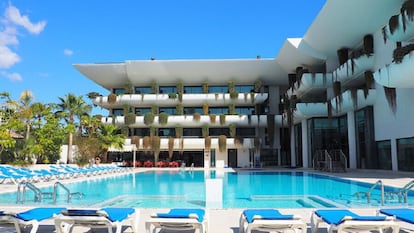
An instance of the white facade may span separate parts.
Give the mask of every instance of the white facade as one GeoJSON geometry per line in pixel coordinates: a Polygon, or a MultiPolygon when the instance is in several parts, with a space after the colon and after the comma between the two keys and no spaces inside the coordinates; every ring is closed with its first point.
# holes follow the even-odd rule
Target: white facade
{"type": "MultiPolygon", "coordinates": [[[[327,0],[323,8],[302,38],[287,39],[275,59],[188,60],[151,61],[127,61],[123,63],[97,64],[76,64],[76,68],[87,77],[112,92],[120,90],[129,82],[134,88],[149,87],[156,82],[156,93],[143,93],[119,94],[114,103],[109,103],[107,95],[95,99],[95,104],[108,109],[120,109],[127,105],[133,108],[150,108],[155,104],[159,110],[155,115],[154,124],[150,126],[144,123],[144,116],[137,115],[134,123],[128,126],[133,129],[154,127],[159,128],[181,127],[195,130],[209,124],[209,129],[224,129],[235,125],[237,129],[246,129],[242,146],[234,143],[234,137],[227,137],[227,148],[234,151],[219,152],[218,135],[213,136],[211,147],[215,152],[213,160],[206,150],[203,138],[199,135],[184,136],[184,147],[176,150],[199,151],[203,167],[226,166],[248,167],[259,163],[263,165],[313,167],[319,151],[341,150],[346,156],[344,167],[354,169],[377,169],[414,171],[414,115],[414,109],[409,105],[414,99],[414,52],[410,52],[410,45],[414,38],[413,12],[404,7],[413,1],[365,0],[327,0]],[[168,115],[168,123],[160,124],[158,114],[165,109],[170,111],[179,104],[197,112],[206,104],[212,109],[219,111],[231,105],[240,111],[255,109],[249,113],[226,113],[226,123],[219,123],[218,116],[215,123],[210,120],[211,113],[201,114],[199,118],[192,114],[184,113],[168,115]],[[177,83],[200,90],[203,83],[208,83],[208,87],[220,87],[225,90],[182,94],[182,98],[173,97],[168,93],[159,93],[165,87],[177,87],[177,83]],[[260,90],[240,92],[231,98],[229,91],[224,89],[230,82],[239,87],[253,87],[258,79],[262,84],[260,90]],[[395,51],[407,51],[397,62],[393,57],[395,51]],[[346,57],[341,61],[340,51],[345,51],[346,57]],[[255,140],[262,143],[255,145],[255,140]]],[[[111,116],[103,117],[102,122],[125,125],[125,118],[112,112],[111,116]]],[[[161,137],[161,150],[168,150],[168,137],[161,137]]]]}

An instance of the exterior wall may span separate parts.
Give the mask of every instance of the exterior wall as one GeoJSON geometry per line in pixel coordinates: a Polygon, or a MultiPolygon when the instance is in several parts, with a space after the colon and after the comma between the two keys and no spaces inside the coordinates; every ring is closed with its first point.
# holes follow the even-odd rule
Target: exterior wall
{"type": "Polygon", "coordinates": [[[249,149],[245,149],[246,148],[242,149],[237,149],[237,166],[240,167],[250,167],[249,154],[249,149]]]}

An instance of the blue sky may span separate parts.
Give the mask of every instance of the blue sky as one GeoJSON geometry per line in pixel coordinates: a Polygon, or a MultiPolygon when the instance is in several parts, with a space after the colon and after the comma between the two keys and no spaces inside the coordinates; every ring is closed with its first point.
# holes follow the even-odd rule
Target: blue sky
{"type": "Polygon", "coordinates": [[[122,62],[126,60],[147,60],[154,56],[157,60],[170,59],[214,59],[255,58],[258,54],[263,58],[275,58],[286,38],[302,37],[324,4],[326,0],[291,0],[287,1],[277,0],[58,0],[2,0],[0,4],[0,92],[7,92],[16,100],[24,90],[31,90],[36,100],[43,103],[59,103],[58,98],[70,93],[83,96],[92,91],[104,94],[108,92],[79,73],[72,65],[78,63],[113,62],[122,62]]]}

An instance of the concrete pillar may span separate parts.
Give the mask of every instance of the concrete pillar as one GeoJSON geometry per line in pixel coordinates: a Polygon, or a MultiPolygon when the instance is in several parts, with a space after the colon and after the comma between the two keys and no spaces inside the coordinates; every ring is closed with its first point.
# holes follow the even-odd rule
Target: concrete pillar
{"type": "Polygon", "coordinates": [[[391,153],[392,169],[394,171],[398,171],[398,166],[397,149],[397,145],[396,140],[395,138],[391,138],[391,153]]]}
{"type": "Polygon", "coordinates": [[[310,152],[309,154],[308,139],[308,135],[307,120],[305,119],[301,121],[302,139],[302,155],[303,167],[305,168],[309,168],[309,158],[310,152]]]}
{"type": "Polygon", "coordinates": [[[356,169],[357,167],[357,157],[356,138],[356,130],[355,117],[355,113],[352,111],[348,112],[347,113],[347,118],[348,132],[348,136],[349,164],[349,168],[352,169],[356,169]]]}
{"type": "Polygon", "coordinates": [[[291,159],[291,166],[294,167],[296,166],[296,155],[295,144],[295,140],[294,127],[291,127],[290,132],[290,143],[291,159]]]}

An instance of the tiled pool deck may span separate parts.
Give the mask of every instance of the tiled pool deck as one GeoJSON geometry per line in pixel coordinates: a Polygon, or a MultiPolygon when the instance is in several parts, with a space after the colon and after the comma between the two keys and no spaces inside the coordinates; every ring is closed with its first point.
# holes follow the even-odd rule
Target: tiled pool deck
{"type": "MultiPolygon", "coordinates": [[[[349,171],[345,173],[323,173],[323,174],[372,183],[374,183],[378,180],[381,180],[386,185],[397,187],[402,187],[406,184],[414,179],[414,173],[371,170],[359,170],[355,171],[349,171]]],[[[220,233],[239,233],[239,218],[243,209],[208,209],[208,217],[209,223],[207,232],[220,233]]],[[[308,233],[312,232],[309,227],[311,214],[314,209],[310,208],[302,208],[300,209],[278,209],[283,213],[288,213],[301,215],[308,224],[308,233]]],[[[145,232],[145,221],[150,217],[151,213],[163,211],[168,209],[149,209],[140,209],[140,222],[138,232],[145,232]]],[[[42,222],[39,233],[51,233],[56,231],[53,225],[53,220],[49,220],[42,222]]],[[[375,215],[378,208],[352,208],[353,211],[360,214],[364,214],[375,215]]],[[[18,211],[30,208],[30,206],[0,206],[0,209],[18,211]]],[[[8,191],[16,189],[16,185],[4,184],[0,184],[0,192],[8,191]]],[[[91,232],[88,228],[78,227],[74,229],[73,233],[78,233],[91,232]]],[[[14,231],[3,228],[0,228],[0,232],[10,233],[14,231]]],[[[405,228],[410,228],[410,225],[400,222],[400,227],[405,228]]],[[[132,232],[130,228],[126,228],[124,232],[132,232]]],[[[106,232],[104,228],[95,232],[106,232]]],[[[136,168],[140,171],[146,171],[142,168],[136,168]]],[[[44,182],[43,185],[50,185],[50,183],[44,182]]],[[[322,232],[326,232],[326,228],[323,228],[322,232]]],[[[65,180],[64,180],[61,182],[70,182],[65,180]]],[[[86,178],[78,178],[82,180],[86,178]]],[[[402,228],[401,232],[405,232],[402,228]]],[[[314,170],[308,170],[314,172],[314,170]]],[[[273,171],[277,169],[272,169],[273,171]]]]}

